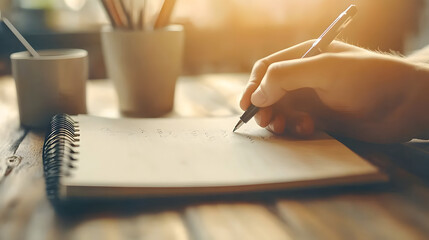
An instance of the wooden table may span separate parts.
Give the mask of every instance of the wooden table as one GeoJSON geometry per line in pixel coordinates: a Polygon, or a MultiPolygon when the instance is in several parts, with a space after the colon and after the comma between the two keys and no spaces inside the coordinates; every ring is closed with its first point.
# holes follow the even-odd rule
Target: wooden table
{"type": "MultiPolygon", "coordinates": [[[[0,240],[25,239],[188,239],[390,239],[429,239],[429,148],[427,143],[415,143],[385,146],[366,144],[350,140],[342,139],[345,144],[370,161],[379,166],[392,177],[389,184],[279,193],[263,194],[253,197],[244,197],[233,199],[203,199],[196,201],[181,201],[175,204],[161,203],[149,207],[123,212],[108,209],[102,212],[78,215],[71,217],[57,215],[46,198],[43,175],[41,151],[45,133],[28,130],[20,127],[14,83],[10,77],[0,78],[0,240]]],[[[176,106],[172,116],[227,116],[242,112],[237,108],[238,97],[247,79],[247,75],[205,75],[193,77],[182,77],[177,85],[176,106]]],[[[101,116],[118,117],[117,102],[110,82],[101,80],[88,82],[88,113],[101,116]]]]}

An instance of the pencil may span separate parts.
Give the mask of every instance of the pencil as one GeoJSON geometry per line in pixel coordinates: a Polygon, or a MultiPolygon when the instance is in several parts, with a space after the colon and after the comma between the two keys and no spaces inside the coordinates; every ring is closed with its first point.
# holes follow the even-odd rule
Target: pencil
{"type": "Polygon", "coordinates": [[[146,8],[147,0],[143,0],[143,5],[141,11],[141,17],[140,21],[141,27],[140,26],[141,30],[144,30],[145,26],[145,20],[146,8]]]}
{"type": "Polygon", "coordinates": [[[134,15],[134,0],[129,0],[129,5],[128,14],[131,22],[129,27],[132,29],[133,29],[135,24],[134,23],[135,18],[134,15]]]}
{"type": "MultiPolygon", "coordinates": [[[[128,10],[127,11],[127,7],[125,5],[124,0],[119,0],[120,5],[118,6],[119,10],[120,14],[121,14],[125,17],[127,24],[125,24],[127,28],[132,29],[134,24],[133,25],[133,21],[131,13],[132,9],[132,6],[131,4],[128,10]]],[[[130,5],[133,1],[135,0],[131,0],[130,5]]]]}
{"type": "Polygon", "coordinates": [[[115,27],[117,26],[115,21],[113,17],[105,0],[101,0],[101,2],[106,13],[112,26],[115,27]]]}
{"type": "Polygon", "coordinates": [[[142,8],[139,12],[139,14],[137,24],[137,28],[141,30],[145,29],[144,28],[143,22],[144,12],[144,8],[142,8]]]}
{"type": "Polygon", "coordinates": [[[116,6],[114,0],[102,0],[105,1],[107,8],[112,16],[115,22],[116,27],[126,27],[126,26],[122,20],[120,16],[116,6]]]}
{"type": "Polygon", "coordinates": [[[170,20],[170,17],[173,11],[176,1],[177,0],[164,0],[164,2],[162,6],[158,16],[154,25],[154,29],[161,28],[167,26],[170,20]]]}

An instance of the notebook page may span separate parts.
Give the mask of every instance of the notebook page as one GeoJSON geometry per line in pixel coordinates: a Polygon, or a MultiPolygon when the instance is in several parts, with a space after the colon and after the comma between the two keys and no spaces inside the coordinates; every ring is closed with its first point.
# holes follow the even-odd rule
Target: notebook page
{"type": "Polygon", "coordinates": [[[107,186],[191,187],[212,186],[229,186],[297,181],[376,173],[377,169],[337,141],[326,135],[322,135],[310,140],[300,140],[278,137],[256,125],[253,120],[234,133],[231,131],[239,117],[217,118],[146,119],[110,119],[80,115],[76,118],[80,127],[80,143],[77,168],[73,170],[71,177],[62,178],[63,184],[70,185],[107,186]]]}

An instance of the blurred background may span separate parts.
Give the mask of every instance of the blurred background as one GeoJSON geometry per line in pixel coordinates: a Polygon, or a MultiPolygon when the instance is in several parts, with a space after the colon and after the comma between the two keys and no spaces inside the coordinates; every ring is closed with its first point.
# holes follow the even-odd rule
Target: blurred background
{"type": "MultiPolygon", "coordinates": [[[[359,11],[354,20],[339,37],[345,41],[371,49],[385,51],[395,51],[406,54],[429,43],[429,0],[258,0],[178,0],[172,18],[172,22],[184,25],[186,30],[185,56],[183,70],[184,74],[214,73],[223,72],[248,72],[256,60],[269,54],[303,41],[318,37],[325,28],[350,4],[357,4],[359,11]]],[[[0,9],[23,34],[36,49],[59,48],[82,48],[88,50],[90,55],[90,79],[105,78],[105,69],[101,49],[99,32],[102,26],[108,24],[108,19],[98,0],[0,0],[0,9]]],[[[10,74],[10,53],[25,50],[8,31],[2,30],[0,36],[0,75],[10,74]]],[[[146,15],[147,21],[153,21],[162,2],[161,0],[146,0],[148,5],[146,15]]]]}

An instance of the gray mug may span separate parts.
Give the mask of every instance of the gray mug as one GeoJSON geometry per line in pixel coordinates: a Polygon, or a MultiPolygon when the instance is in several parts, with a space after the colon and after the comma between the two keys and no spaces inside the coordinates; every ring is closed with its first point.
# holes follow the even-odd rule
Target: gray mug
{"type": "Polygon", "coordinates": [[[52,116],[59,113],[76,114],[86,113],[86,81],[88,77],[88,66],[87,51],[79,49],[60,49],[56,50],[44,50],[38,51],[40,57],[31,57],[28,52],[20,52],[11,54],[12,66],[12,73],[15,80],[18,102],[20,121],[23,126],[34,128],[43,128],[47,126],[52,116]]]}

